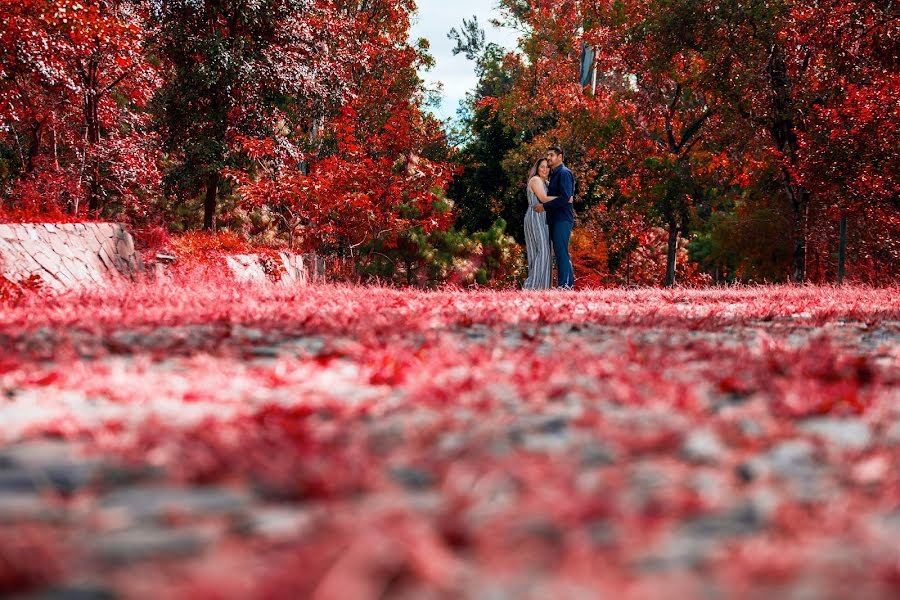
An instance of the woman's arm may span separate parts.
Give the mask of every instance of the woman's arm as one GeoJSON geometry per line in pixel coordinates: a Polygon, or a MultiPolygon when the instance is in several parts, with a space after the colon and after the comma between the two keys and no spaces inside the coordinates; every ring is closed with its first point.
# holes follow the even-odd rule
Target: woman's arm
{"type": "Polygon", "coordinates": [[[543,182],[539,177],[535,176],[530,180],[528,184],[530,188],[535,194],[539,201],[542,203],[548,202],[553,200],[557,197],[547,197],[544,187],[543,182]]]}

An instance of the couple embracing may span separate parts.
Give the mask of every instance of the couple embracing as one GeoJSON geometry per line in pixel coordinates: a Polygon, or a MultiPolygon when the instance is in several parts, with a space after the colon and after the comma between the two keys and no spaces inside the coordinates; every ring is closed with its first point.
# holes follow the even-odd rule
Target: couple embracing
{"type": "Polygon", "coordinates": [[[551,146],[546,157],[539,158],[530,171],[527,187],[529,206],[524,222],[528,267],[528,277],[523,286],[524,289],[546,289],[552,287],[551,264],[551,244],[557,263],[557,289],[574,289],[574,274],[569,252],[569,243],[574,223],[574,175],[564,164],[564,152],[559,146],[551,146]]]}

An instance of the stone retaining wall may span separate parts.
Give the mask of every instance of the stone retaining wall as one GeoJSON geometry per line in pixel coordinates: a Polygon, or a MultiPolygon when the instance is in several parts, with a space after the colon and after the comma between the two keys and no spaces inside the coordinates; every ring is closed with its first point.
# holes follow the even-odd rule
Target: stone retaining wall
{"type": "Polygon", "coordinates": [[[46,287],[57,290],[65,290],[108,283],[113,278],[125,278],[133,280],[141,269],[140,257],[135,251],[132,238],[123,225],[112,223],[74,223],[70,224],[0,224],[0,273],[12,280],[20,280],[35,275],[39,276],[46,287]]]}
{"type": "MultiPolygon", "coordinates": [[[[20,281],[37,274],[47,288],[60,291],[105,284],[115,278],[133,280],[145,269],[139,254],[135,252],[133,240],[124,225],[112,223],[74,223],[70,224],[0,224],[0,274],[13,281],[20,281]]],[[[253,254],[228,256],[225,260],[227,266],[238,281],[259,282],[275,279],[286,286],[325,281],[325,259],[314,254],[297,255],[288,253],[279,253],[269,258],[253,254]]],[[[165,270],[163,264],[155,264],[150,272],[160,274],[165,270]]],[[[166,257],[176,261],[178,257],[166,257]]]]}
{"type": "Polygon", "coordinates": [[[311,282],[322,282],[325,278],[325,268],[324,259],[314,254],[307,254],[299,255],[282,252],[269,258],[254,254],[233,255],[226,257],[226,263],[228,267],[238,281],[257,282],[263,282],[274,278],[284,285],[307,284],[311,282]],[[278,270],[277,276],[272,274],[274,269],[278,270]]]}

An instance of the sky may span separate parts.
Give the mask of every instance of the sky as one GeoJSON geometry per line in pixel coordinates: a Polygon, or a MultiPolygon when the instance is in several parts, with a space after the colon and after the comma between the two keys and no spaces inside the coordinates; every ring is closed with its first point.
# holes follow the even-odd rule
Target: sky
{"type": "Polygon", "coordinates": [[[463,18],[470,18],[476,14],[481,25],[485,29],[487,42],[494,42],[508,49],[515,48],[517,33],[513,30],[494,28],[488,21],[497,14],[495,0],[417,0],[418,14],[413,20],[413,26],[410,34],[411,39],[426,38],[430,43],[430,53],[434,57],[436,64],[432,70],[420,74],[431,88],[435,82],[443,82],[443,100],[441,106],[433,110],[437,116],[443,119],[454,116],[460,100],[464,98],[467,91],[473,90],[477,82],[474,70],[474,63],[468,60],[462,55],[453,56],[452,51],[455,44],[446,37],[451,28],[461,26],[463,18]]]}

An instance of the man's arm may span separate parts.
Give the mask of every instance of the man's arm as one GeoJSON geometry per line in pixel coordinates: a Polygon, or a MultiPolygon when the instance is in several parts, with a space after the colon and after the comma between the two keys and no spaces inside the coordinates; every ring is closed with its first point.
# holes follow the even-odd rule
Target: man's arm
{"type": "Polygon", "coordinates": [[[561,209],[570,202],[574,194],[574,175],[569,171],[560,174],[560,184],[559,195],[553,200],[543,204],[544,208],[551,210],[561,209]]]}

